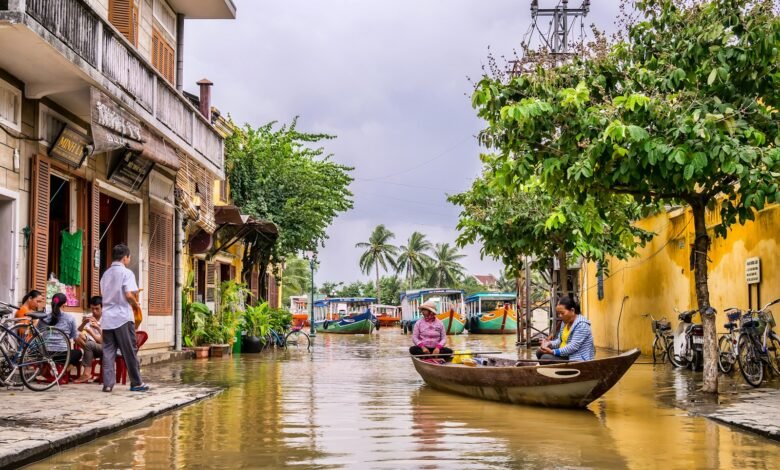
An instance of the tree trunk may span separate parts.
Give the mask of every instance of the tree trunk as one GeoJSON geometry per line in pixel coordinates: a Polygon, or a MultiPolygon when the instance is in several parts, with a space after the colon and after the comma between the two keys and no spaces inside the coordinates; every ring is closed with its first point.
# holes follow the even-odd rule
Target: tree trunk
{"type": "Polygon", "coordinates": [[[381,294],[379,278],[378,261],[375,265],[376,275],[376,293],[377,303],[381,304],[382,303],[381,298],[381,294]]]}
{"type": "Polygon", "coordinates": [[[559,263],[560,265],[559,276],[560,277],[559,281],[561,288],[561,295],[565,296],[569,295],[568,270],[568,265],[567,254],[565,249],[561,248],[559,252],[559,263]]]}
{"type": "Polygon", "coordinates": [[[701,199],[689,201],[692,208],[694,222],[695,238],[692,254],[695,278],[695,289],[698,307],[702,321],[704,333],[704,343],[703,347],[704,357],[703,384],[702,392],[711,393],[718,393],[718,369],[717,364],[718,352],[714,309],[712,314],[708,314],[711,310],[708,286],[708,267],[707,260],[710,241],[706,226],[706,210],[707,200],[701,199]]]}

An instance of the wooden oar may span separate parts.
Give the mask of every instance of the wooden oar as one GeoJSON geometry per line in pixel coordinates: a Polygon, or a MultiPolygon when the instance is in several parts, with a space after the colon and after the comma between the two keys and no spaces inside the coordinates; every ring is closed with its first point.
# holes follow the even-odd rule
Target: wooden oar
{"type": "Polygon", "coordinates": [[[497,354],[503,354],[505,351],[475,351],[471,352],[466,352],[446,354],[442,353],[436,354],[427,354],[412,356],[410,357],[424,358],[444,356],[448,357],[452,356],[471,355],[497,354]]]}

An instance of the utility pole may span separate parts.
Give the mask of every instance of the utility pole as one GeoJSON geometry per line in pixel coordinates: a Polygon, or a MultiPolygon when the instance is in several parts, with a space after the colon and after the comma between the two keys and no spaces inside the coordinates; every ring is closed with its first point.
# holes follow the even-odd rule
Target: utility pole
{"type": "Polygon", "coordinates": [[[576,39],[581,44],[584,40],[584,19],[590,11],[590,0],[583,0],[579,7],[569,7],[569,0],[540,0],[546,7],[540,9],[539,0],[531,0],[531,17],[532,21],[528,31],[524,37],[522,44],[523,57],[519,60],[511,61],[513,65],[511,75],[517,75],[523,71],[523,65],[530,62],[534,62],[539,55],[550,54],[555,65],[559,64],[576,53],[576,39]],[[579,38],[574,28],[579,25],[579,38]],[[538,49],[531,49],[532,41],[538,49]]]}

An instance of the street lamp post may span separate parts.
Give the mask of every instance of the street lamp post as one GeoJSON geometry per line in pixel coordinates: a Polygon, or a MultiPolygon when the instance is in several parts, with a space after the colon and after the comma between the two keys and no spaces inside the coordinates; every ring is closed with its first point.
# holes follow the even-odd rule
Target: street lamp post
{"type": "Polygon", "coordinates": [[[317,262],[316,259],[316,252],[312,251],[308,251],[306,254],[306,258],[309,260],[311,273],[311,285],[309,307],[310,337],[316,337],[316,332],[314,322],[314,299],[315,295],[314,274],[315,266],[317,262]]]}

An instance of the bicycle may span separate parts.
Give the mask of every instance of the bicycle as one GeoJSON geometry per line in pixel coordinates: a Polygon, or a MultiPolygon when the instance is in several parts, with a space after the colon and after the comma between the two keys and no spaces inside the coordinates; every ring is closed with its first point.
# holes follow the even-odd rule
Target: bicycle
{"type": "Polygon", "coordinates": [[[776,299],[757,311],[749,310],[742,316],[742,332],[739,336],[737,356],[741,372],[747,383],[754,387],[760,386],[764,379],[764,365],[775,374],[780,376],[780,338],[772,329],[776,324],[773,316],[769,308],[778,303],[780,299],[776,299]]]}
{"type": "Polygon", "coordinates": [[[287,349],[291,348],[300,349],[305,345],[307,351],[311,346],[311,341],[309,335],[302,330],[302,326],[297,326],[292,328],[289,332],[280,334],[273,329],[271,329],[266,337],[266,344],[272,344],[277,347],[287,349]]]}
{"type": "Polygon", "coordinates": [[[648,317],[651,319],[651,327],[654,334],[654,338],[652,346],[653,364],[659,362],[658,358],[660,355],[660,362],[664,364],[669,356],[669,345],[672,340],[671,331],[671,324],[664,316],[658,321],[649,313],[641,316],[648,317]]]}
{"type": "MultiPolygon", "coordinates": [[[[45,391],[57,384],[67,371],[71,351],[69,338],[63,331],[50,327],[41,330],[33,320],[40,320],[47,317],[47,313],[31,312],[21,319],[4,318],[0,325],[0,370],[1,374],[0,381],[7,386],[13,386],[17,384],[13,378],[17,371],[23,385],[33,391],[45,391]],[[47,347],[56,344],[66,344],[66,351],[48,351],[47,347]],[[63,364],[61,368],[57,369],[57,363],[63,364]]],[[[0,301],[0,317],[9,317],[18,307],[0,301]]]]}
{"type": "Polygon", "coordinates": [[[724,374],[730,374],[733,370],[738,357],[738,342],[740,329],[737,323],[742,316],[742,311],[735,307],[725,309],[728,321],[724,326],[729,331],[720,337],[718,343],[719,354],[718,359],[718,366],[720,371],[724,374]]]}

